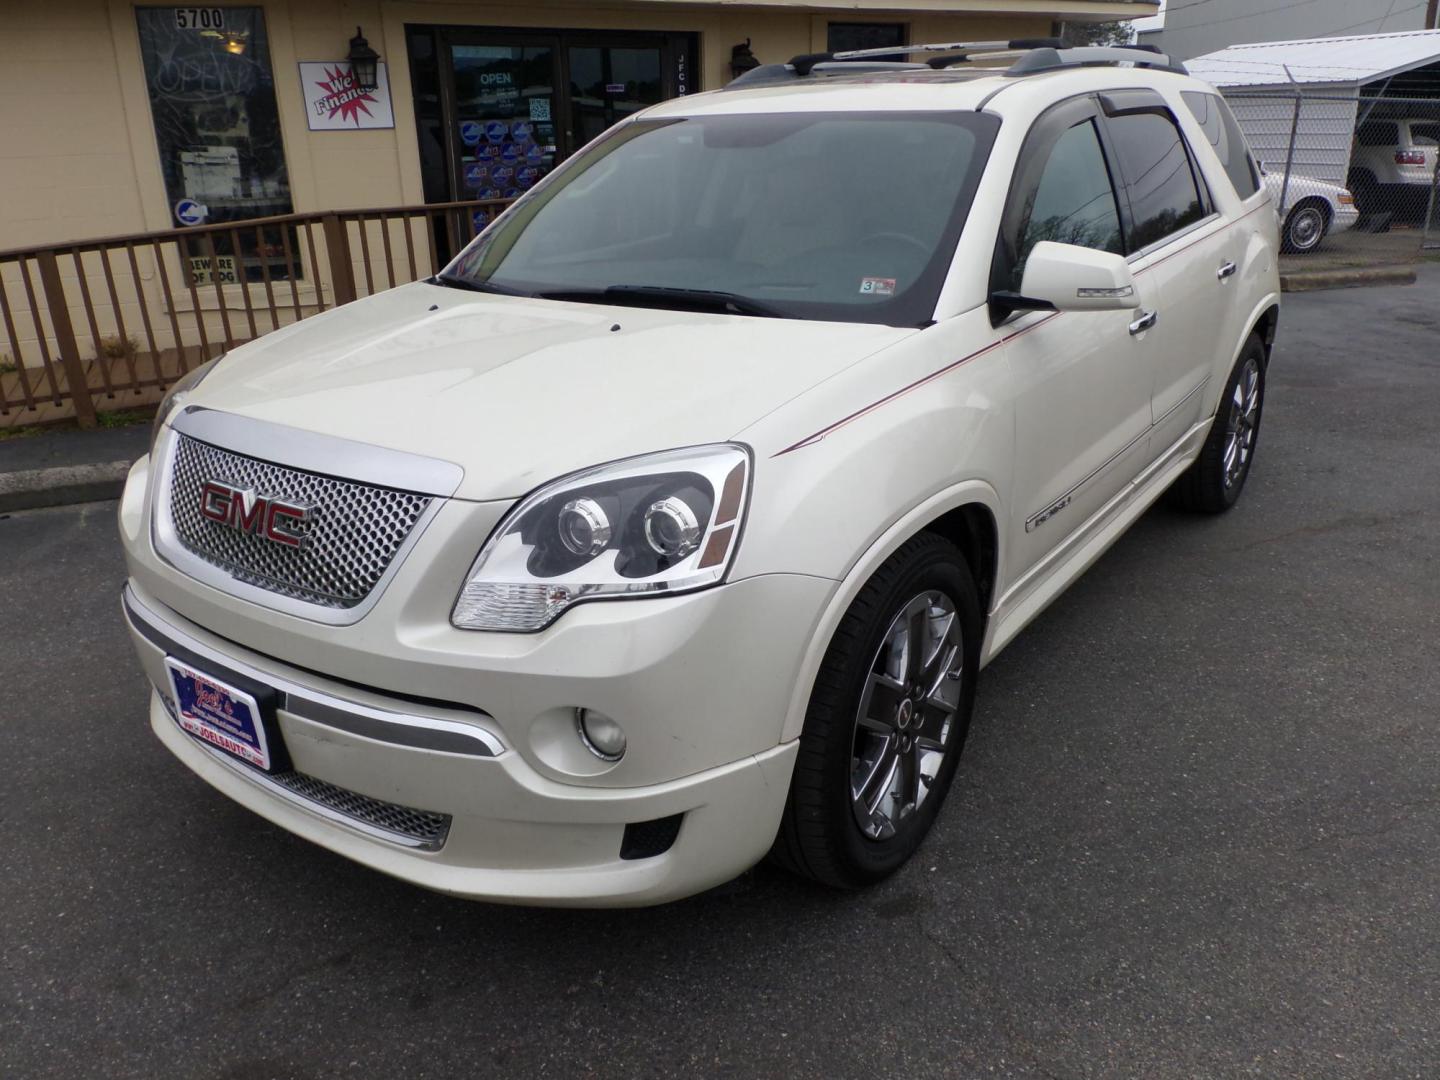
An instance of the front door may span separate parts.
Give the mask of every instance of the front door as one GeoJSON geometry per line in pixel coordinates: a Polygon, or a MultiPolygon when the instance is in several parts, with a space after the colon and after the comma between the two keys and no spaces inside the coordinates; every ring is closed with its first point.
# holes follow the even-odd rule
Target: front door
{"type": "MultiPolygon", "coordinates": [[[[1009,562],[1018,580],[1037,567],[1132,481],[1146,461],[1149,443],[1153,345],[1140,313],[1157,307],[1151,281],[1142,275],[1136,279],[1136,310],[1024,314],[1001,329],[1016,391],[1014,473],[1009,562]]],[[[1026,257],[1037,242],[1054,241],[1122,254],[1125,250],[1117,188],[1100,135],[1097,108],[1090,98],[1063,103],[1040,118],[1024,145],[1003,223],[993,283],[997,290],[1020,291],[1026,257]]]]}
{"type": "Polygon", "coordinates": [[[1161,305],[1155,336],[1161,344],[1152,359],[1152,452],[1162,454],[1198,424],[1218,388],[1206,388],[1230,318],[1227,309],[1232,292],[1222,271],[1234,262],[1230,253],[1235,230],[1226,230],[1171,112],[1153,91],[1125,91],[1104,95],[1109,114],[1104,125],[1125,183],[1131,219],[1131,265],[1137,278],[1153,284],[1161,305]]]}

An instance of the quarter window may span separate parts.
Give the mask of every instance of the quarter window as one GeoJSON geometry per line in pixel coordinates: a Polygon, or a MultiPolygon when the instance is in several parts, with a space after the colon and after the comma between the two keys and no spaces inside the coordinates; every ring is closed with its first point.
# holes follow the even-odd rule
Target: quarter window
{"type": "Polygon", "coordinates": [[[1156,113],[1130,113],[1111,118],[1107,125],[1127,182],[1133,223],[1129,246],[1132,251],[1143,249],[1201,220],[1205,215],[1204,206],[1188,154],[1178,129],[1170,118],[1156,113]]]}
{"type": "Polygon", "coordinates": [[[1360,146],[1365,147],[1389,147],[1397,145],[1399,141],[1399,129],[1397,124],[1384,122],[1369,122],[1361,125],[1357,133],[1357,139],[1360,146]]]}
{"type": "Polygon", "coordinates": [[[1247,199],[1259,190],[1259,178],[1243,135],[1233,114],[1222,98],[1214,94],[1186,91],[1181,93],[1185,102],[1205,133],[1241,200],[1247,199]]]}
{"type": "Polygon", "coordinates": [[[1067,130],[1055,144],[1024,213],[1012,287],[1018,289],[1028,255],[1038,242],[1052,241],[1116,253],[1124,253],[1114,188],[1093,122],[1087,120],[1067,130]]]}

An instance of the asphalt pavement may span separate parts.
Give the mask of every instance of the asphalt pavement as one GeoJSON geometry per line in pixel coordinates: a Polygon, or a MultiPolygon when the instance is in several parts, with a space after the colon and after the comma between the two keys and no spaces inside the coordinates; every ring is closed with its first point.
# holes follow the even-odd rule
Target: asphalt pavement
{"type": "Polygon", "coordinates": [[[1212,520],[1156,508],[984,673],[971,741],[937,828],[910,867],[866,894],[832,894],[764,867],[702,897],[644,912],[518,910],[450,900],[383,877],[289,836],[229,802],[173,761],[145,726],[146,688],[123,635],[117,597],[124,577],[110,502],[0,517],[0,810],[0,1076],[266,1079],[437,1077],[1432,1077],[1440,1073],[1440,543],[1440,277],[1429,267],[1419,286],[1287,297],[1257,463],[1239,508],[1212,520]]]}

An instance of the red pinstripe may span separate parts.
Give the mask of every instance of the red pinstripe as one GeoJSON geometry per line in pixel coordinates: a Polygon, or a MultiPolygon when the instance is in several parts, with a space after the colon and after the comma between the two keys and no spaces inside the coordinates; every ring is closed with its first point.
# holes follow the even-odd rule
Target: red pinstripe
{"type": "MultiPolygon", "coordinates": [[[[1055,312],[1016,332],[1004,337],[901,388],[783,449],[772,455],[772,459],[806,447],[819,441],[829,434],[894,400],[1019,337],[1055,319],[1062,313],[1055,312]]],[[[1270,206],[1268,201],[1243,215],[1216,232],[1204,235],[1169,253],[1136,272],[1137,277],[1199,244],[1216,236],[1270,206]]]]}

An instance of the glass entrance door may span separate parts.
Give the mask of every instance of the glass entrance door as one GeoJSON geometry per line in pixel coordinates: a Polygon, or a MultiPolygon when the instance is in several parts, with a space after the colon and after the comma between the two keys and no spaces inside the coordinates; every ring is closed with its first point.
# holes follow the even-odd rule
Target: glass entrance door
{"type": "MultiPolygon", "coordinates": [[[[523,194],[565,157],[615,123],[654,103],[697,91],[698,35],[685,33],[411,25],[406,28],[425,200],[430,203],[513,197],[523,194]]],[[[489,222],[493,212],[481,208],[470,215],[467,229],[436,219],[436,251],[443,260],[489,222]]]]}
{"type": "Polygon", "coordinates": [[[615,123],[644,108],[664,100],[662,46],[636,47],[585,44],[568,46],[567,52],[570,116],[569,134],[574,149],[584,145],[615,123]]]}

